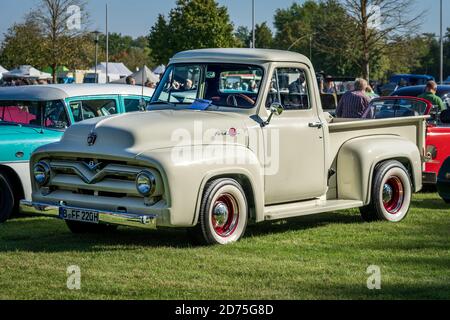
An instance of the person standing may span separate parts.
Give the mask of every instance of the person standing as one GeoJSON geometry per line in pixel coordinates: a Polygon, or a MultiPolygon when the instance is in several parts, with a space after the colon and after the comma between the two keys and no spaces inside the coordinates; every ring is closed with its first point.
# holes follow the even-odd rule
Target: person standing
{"type": "Polygon", "coordinates": [[[417,97],[427,100],[433,104],[433,106],[436,106],[442,111],[446,109],[445,105],[440,97],[436,95],[438,86],[436,82],[434,81],[428,81],[426,85],[425,92],[417,97]]]}
{"type": "Polygon", "coordinates": [[[370,99],[366,94],[366,89],[368,85],[367,81],[363,79],[356,79],[354,86],[354,90],[346,92],[342,97],[336,109],[336,116],[339,118],[361,118],[369,105],[370,99]]]}

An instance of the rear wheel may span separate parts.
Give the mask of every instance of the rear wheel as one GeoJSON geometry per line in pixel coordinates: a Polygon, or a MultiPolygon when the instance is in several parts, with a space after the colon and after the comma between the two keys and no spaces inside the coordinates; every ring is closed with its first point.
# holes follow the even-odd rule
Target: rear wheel
{"type": "Polygon", "coordinates": [[[15,199],[12,187],[7,177],[0,173],[0,223],[5,222],[11,215],[16,207],[15,199]]]}
{"type": "Polygon", "coordinates": [[[399,222],[405,218],[409,210],[412,193],[412,186],[411,179],[407,170],[399,161],[387,161],[377,166],[373,179],[371,197],[371,201],[369,205],[360,209],[361,215],[365,221],[382,221],[399,222]]]}
{"type": "Polygon", "coordinates": [[[117,226],[112,225],[100,224],[93,224],[80,222],[76,221],[72,221],[66,220],[66,223],[70,231],[75,234],[102,233],[106,233],[111,232],[117,230],[117,226]]]}
{"type": "Polygon", "coordinates": [[[190,230],[191,235],[193,235],[198,242],[209,245],[218,244],[227,244],[238,241],[244,235],[247,224],[248,216],[248,208],[246,196],[240,184],[236,181],[232,179],[218,179],[207,183],[201,205],[198,225],[190,230]]]}

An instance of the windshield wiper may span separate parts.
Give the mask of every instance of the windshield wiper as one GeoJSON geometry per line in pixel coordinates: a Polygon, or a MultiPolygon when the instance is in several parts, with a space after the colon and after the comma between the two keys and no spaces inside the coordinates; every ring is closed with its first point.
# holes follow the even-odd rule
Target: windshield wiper
{"type": "Polygon", "coordinates": [[[156,101],[154,101],[149,103],[148,105],[163,104],[171,106],[174,108],[176,108],[176,104],[171,102],[160,100],[156,101]]]}

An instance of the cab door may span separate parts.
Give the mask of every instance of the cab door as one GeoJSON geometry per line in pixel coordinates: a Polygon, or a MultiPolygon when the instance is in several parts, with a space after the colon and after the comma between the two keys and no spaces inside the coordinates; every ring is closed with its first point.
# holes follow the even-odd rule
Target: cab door
{"type": "Polygon", "coordinates": [[[280,116],[273,116],[269,124],[262,129],[265,140],[265,190],[266,204],[284,203],[312,199],[320,197],[326,193],[325,154],[324,129],[318,113],[314,94],[311,94],[316,87],[312,82],[317,80],[310,76],[311,72],[302,65],[279,65],[273,71],[272,79],[265,105],[269,110],[271,103],[278,102],[282,104],[284,111],[280,116]]]}

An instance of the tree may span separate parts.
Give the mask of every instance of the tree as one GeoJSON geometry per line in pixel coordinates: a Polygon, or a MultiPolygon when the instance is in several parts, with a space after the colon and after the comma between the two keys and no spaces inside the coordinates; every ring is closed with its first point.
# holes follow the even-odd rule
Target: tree
{"type": "Polygon", "coordinates": [[[289,8],[277,10],[274,17],[274,24],[276,32],[272,47],[280,49],[295,51],[303,54],[313,60],[316,70],[324,70],[329,74],[346,76],[357,74],[358,68],[354,62],[355,55],[353,42],[351,36],[354,32],[354,24],[348,17],[347,13],[340,3],[335,0],[320,1],[320,2],[308,0],[302,4],[294,3],[289,8]]]}
{"type": "MultiPolygon", "coordinates": [[[[134,40],[131,36],[123,35],[119,33],[111,33],[109,36],[109,61],[114,62],[122,62],[131,70],[136,70],[137,68],[141,68],[145,65],[152,67],[154,64],[151,58],[151,51],[148,45],[148,39],[145,37],[139,37],[134,40]]],[[[105,55],[106,49],[106,36],[102,34],[99,38],[99,44],[102,55],[105,55]]]]}
{"type": "Polygon", "coordinates": [[[266,22],[261,23],[263,24],[256,24],[255,29],[255,44],[256,48],[271,48],[273,43],[273,35],[271,29],[268,27],[266,22]]]}
{"type": "Polygon", "coordinates": [[[52,69],[53,80],[56,81],[58,67],[63,65],[70,64],[73,57],[73,53],[79,51],[79,41],[83,39],[87,32],[86,27],[88,23],[88,16],[85,10],[85,3],[81,0],[40,0],[39,8],[30,15],[40,27],[44,38],[47,43],[47,60],[52,69]]]}
{"type": "Polygon", "coordinates": [[[342,0],[343,5],[346,9],[349,16],[356,23],[356,36],[355,47],[360,53],[359,59],[363,78],[369,79],[370,75],[370,65],[373,57],[382,55],[392,42],[397,40],[404,35],[413,35],[418,25],[421,14],[417,15],[411,15],[414,0],[342,0]]]}
{"type": "Polygon", "coordinates": [[[34,21],[27,18],[25,22],[11,26],[6,33],[0,51],[0,64],[9,69],[11,69],[23,64],[32,65],[38,68],[43,68],[47,66],[47,62],[45,56],[45,47],[42,42],[43,38],[39,25],[34,21]]]}
{"type": "MultiPolygon", "coordinates": [[[[117,56],[121,54],[125,51],[126,51],[133,46],[133,38],[130,36],[123,36],[122,34],[118,33],[110,33],[109,36],[109,55],[112,57],[117,56]]],[[[99,45],[102,50],[106,52],[106,36],[107,35],[101,34],[99,38],[99,45]]]]}
{"type": "MultiPolygon", "coordinates": [[[[255,34],[256,48],[272,48],[273,42],[273,34],[271,29],[267,26],[267,22],[263,22],[263,23],[255,25],[255,34]]],[[[236,45],[238,47],[243,47],[247,48],[251,47],[252,37],[252,31],[250,31],[248,27],[244,26],[239,26],[236,30],[234,34],[236,45]]]]}
{"type": "Polygon", "coordinates": [[[233,47],[237,44],[233,34],[233,26],[230,21],[227,8],[223,6],[219,6],[215,0],[177,0],[177,5],[169,12],[169,19],[167,22],[164,16],[160,15],[156,23],[151,29],[149,37],[149,45],[152,50],[155,59],[157,63],[166,63],[177,52],[185,50],[201,48],[233,47]]]}
{"type": "Polygon", "coordinates": [[[237,48],[238,47],[244,48],[248,48],[250,47],[251,37],[251,33],[248,27],[244,26],[239,26],[236,30],[234,34],[235,39],[237,48]]]}
{"type": "Polygon", "coordinates": [[[146,66],[153,67],[154,63],[151,57],[151,50],[148,48],[144,48],[132,47],[126,50],[115,56],[110,60],[113,62],[123,62],[130,70],[134,71],[141,68],[146,65],[146,66]]]}

